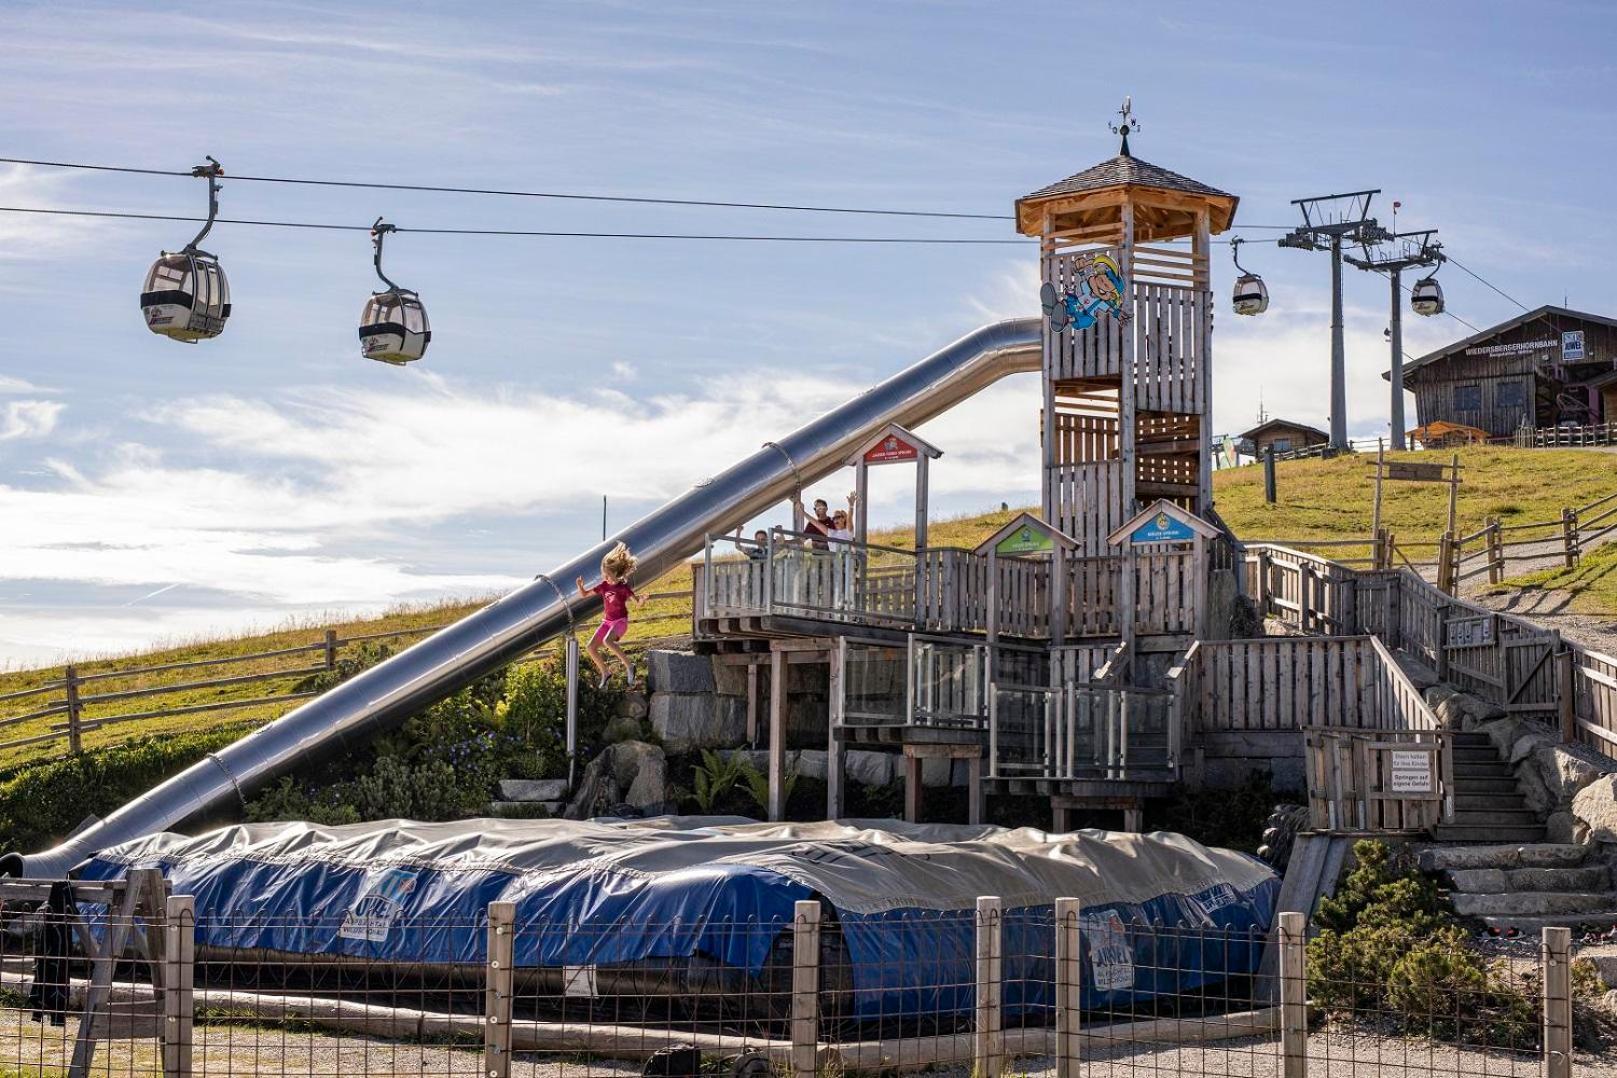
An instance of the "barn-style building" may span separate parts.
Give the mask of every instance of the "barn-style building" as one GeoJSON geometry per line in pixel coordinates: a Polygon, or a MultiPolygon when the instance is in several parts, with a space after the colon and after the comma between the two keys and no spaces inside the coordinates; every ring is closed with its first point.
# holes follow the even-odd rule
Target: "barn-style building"
{"type": "Polygon", "coordinates": [[[1512,435],[1523,425],[1544,428],[1570,421],[1580,425],[1617,420],[1617,414],[1607,411],[1615,396],[1604,392],[1617,365],[1617,319],[1555,306],[1543,306],[1414,360],[1404,367],[1404,386],[1415,394],[1419,425],[1442,421],[1480,428],[1496,438],[1512,435]]]}
{"type": "Polygon", "coordinates": [[[1290,420],[1275,418],[1266,421],[1238,435],[1240,452],[1258,458],[1271,446],[1278,455],[1329,443],[1329,435],[1320,429],[1290,420]]]}

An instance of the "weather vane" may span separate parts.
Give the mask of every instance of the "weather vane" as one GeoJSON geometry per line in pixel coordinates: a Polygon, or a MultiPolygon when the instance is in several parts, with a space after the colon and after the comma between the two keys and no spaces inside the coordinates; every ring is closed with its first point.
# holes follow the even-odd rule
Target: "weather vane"
{"type": "Polygon", "coordinates": [[[1122,122],[1109,124],[1110,132],[1120,135],[1122,140],[1120,151],[1120,156],[1130,156],[1128,137],[1131,132],[1137,132],[1140,128],[1138,121],[1133,117],[1131,96],[1125,96],[1121,107],[1117,110],[1122,122]]]}

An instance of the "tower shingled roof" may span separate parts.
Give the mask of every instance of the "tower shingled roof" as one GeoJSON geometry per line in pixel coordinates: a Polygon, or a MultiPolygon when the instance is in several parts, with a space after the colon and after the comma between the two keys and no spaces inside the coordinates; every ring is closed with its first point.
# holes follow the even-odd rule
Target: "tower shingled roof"
{"type": "Polygon", "coordinates": [[[1020,202],[1129,184],[1148,186],[1203,195],[1235,198],[1228,193],[1130,155],[1121,154],[1025,196],[1020,202]]]}

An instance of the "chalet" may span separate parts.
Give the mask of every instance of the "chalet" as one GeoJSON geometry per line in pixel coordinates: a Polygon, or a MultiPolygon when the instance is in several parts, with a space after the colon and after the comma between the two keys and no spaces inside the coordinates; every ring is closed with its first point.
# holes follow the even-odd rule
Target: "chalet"
{"type": "Polygon", "coordinates": [[[1326,432],[1304,424],[1278,418],[1266,421],[1238,436],[1242,444],[1240,451],[1256,457],[1261,457],[1267,448],[1272,447],[1278,455],[1330,442],[1326,432]]]}
{"type": "Polygon", "coordinates": [[[1404,386],[1416,395],[1418,423],[1422,426],[1439,421],[1480,428],[1495,437],[1509,436],[1523,425],[1544,428],[1568,421],[1582,425],[1617,419],[1617,414],[1609,410],[1617,401],[1610,378],[1617,366],[1617,319],[1553,306],[1543,306],[1414,360],[1404,367],[1404,386]]]}

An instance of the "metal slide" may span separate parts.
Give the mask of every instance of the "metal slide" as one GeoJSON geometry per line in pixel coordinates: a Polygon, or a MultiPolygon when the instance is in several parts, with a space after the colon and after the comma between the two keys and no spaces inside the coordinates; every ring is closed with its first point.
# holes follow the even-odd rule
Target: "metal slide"
{"type": "Polygon", "coordinates": [[[0,875],[58,879],[93,852],[224,809],[294,768],[361,744],[595,613],[600,601],[577,596],[574,577],[596,578],[600,558],[617,540],[627,543],[639,559],[641,579],[652,579],[703,549],[706,535],[727,531],[842,466],[858,445],[890,421],[910,427],[925,422],[1007,375],[1040,370],[1042,329],[1039,319],[1017,319],[983,326],[789,435],[765,446],[718,476],[707,479],[614,536],[502,598],[212,754],[46,852],[0,857],[0,875]]]}

